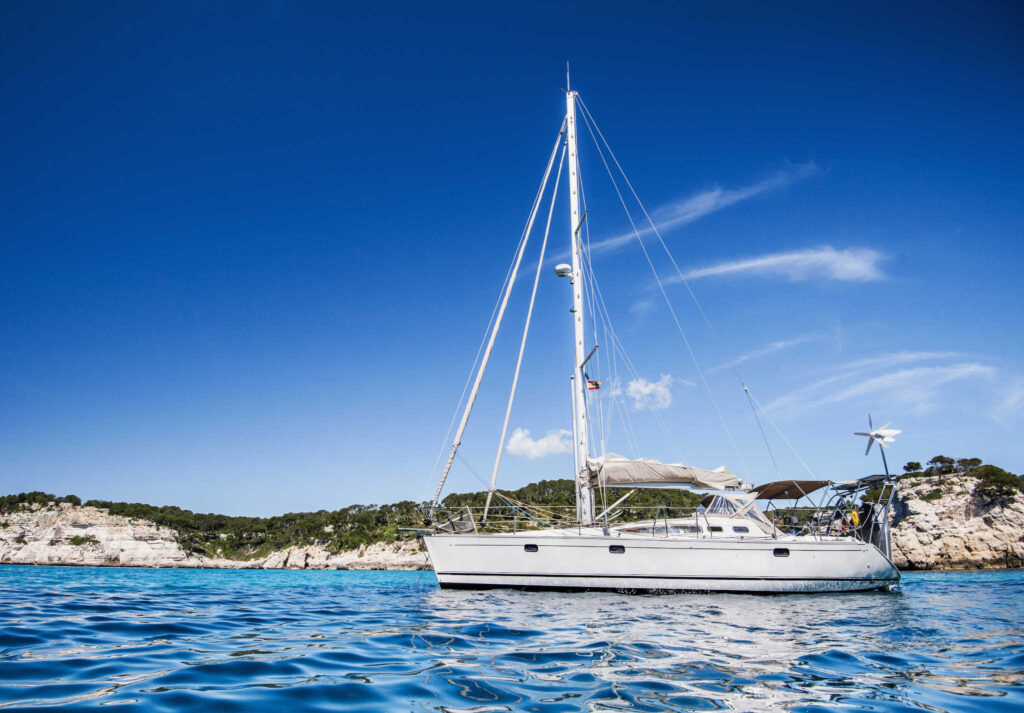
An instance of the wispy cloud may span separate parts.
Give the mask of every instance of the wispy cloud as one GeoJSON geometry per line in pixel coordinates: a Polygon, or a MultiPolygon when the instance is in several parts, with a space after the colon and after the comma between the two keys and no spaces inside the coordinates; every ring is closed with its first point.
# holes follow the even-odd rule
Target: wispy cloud
{"type": "Polygon", "coordinates": [[[629,382],[626,391],[627,396],[633,399],[633,410],[652,409],[661,410],[669,407],[672,402],[672,393],[671,389],[672,381],[671,375],[662,374],[659,380],[653,382],[641,377],[629,382]]]}
{"type": "Polygon", "coordinates": [[[848,372],[872,368],[886,368],[904,364],[942,359],[963,358],[969,356],[961,352],[949,351],[899,351],[849,362],[834,367],[832,371],[839,372],[841,376],[848,372]]]}
{"type": "Polygon", "coordinates": [[[550,431],[544,436],[538,439],[531,438],[528,429],[516,427],[510,437],[506,446],[506,451],[511,454],[524,457],[528,459],[538,459],[549,455],[569,452],[571,448],[571,432],[565,429],[550,431]]]}
{"type": "Polygon", "coordinates": [[[1010,428],[1010,422],[1020,413],[1024,410],[1024,379],[1017,379],[1007,386],[1001,398],[992,410],[991,417],[998,423],[1006,428],[1010,428]]]}
{"type": "Polygon", "coordinates": [[[877,392],[887,392],[893,401],[912,406],[919,412],[926,412],[934,409],[933,395],[938,388],[948,383],[972,377],[992,377],[996,371],[993,367],[975,363],[960,363],[946,366],[931,366],[906,369],[870,378],[830,396],[820,399],[817,405],[834,403],[877,392]]]}
{"type": "Polygon", "coordinates": [[[649,313],[655,304],[654,298],[648,297],[635,301],[630,307],[630,311],[634,316],[641,317],[649,313]]]}
{"type": "Polygon", "coordinates": [[[993,367],[976,362],[960,362],[941,365],[917,366],[884,372],[895,365],[933,359],[943,354],[930,352],[902,352],[843,365],[838,368],[837,373],[794,391],[767,404],[765,409],[789,416],[813,410],[819,407],[883,392],[886,400],[923,413],[935,409],[935,398],[941,387],[952,382],[974,378],[992,378],[998,371],[993,367]]]}
{"type": "MultiPolygon", "coordinates": [[[[792,165],[763,180],[740,188],[726,189],[719,186],[693,194],[687,197],[655,209],[651,216],[659,231],[663,234],[670,229],[690,223],[717,211],[761,194],[782,188],[796,182],[818,174],[820,170],[814,162],[792,165]]],[[[630,231],[591,243],[590,250],[592,255],[610,252],[621,248],[636,239],[636,232],[630,231]]],[[[642,237],[653,232],[651,226],[645,223],[643,228],[638,221],[638,231],[642,237]]]]}
{"type": "MultiPolygon", "coordinates": [[[[683,274],[683,279],[691,281],[703,278],[733,275],[753,275],[783,278],[793,282],[800,282],[815,279],[826,279],[851,282],[866,282],[879,280],[885,277],[880,265],[887,257],[881,253],[870,248],[853,248],[839,249],[829,246],[824,247],[777,253],[727,261],[706,267],[693,269],[683,274]]],[[[678,275],[663,280],[666,284],[681,282],[678,275]]]]}
{"type": "Polygon", "coordinates": [[[722,370],[732,368],[748,361],[762,357],[780,351],[816,340],[819,337],[808,336],[793,339],[774,342],[763,347],[742,355],[736,358],[708,369],[706,373],[711,373],[722,370]]]}

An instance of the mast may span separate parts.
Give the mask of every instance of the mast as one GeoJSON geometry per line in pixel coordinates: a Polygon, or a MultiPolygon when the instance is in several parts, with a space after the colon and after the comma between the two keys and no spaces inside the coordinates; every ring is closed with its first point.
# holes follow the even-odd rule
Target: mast
{"type": "Polygon", "coordinates": [[[589,453],[586,403],[587,389],[582,369],[585,357],[583,300],[579,232],[581,226],[580,215],[575,101],[577,92],[567,90],[566,96],[567,108],[567,132],[570,209],[570,230],[572,269],[574,345],[573,395],[574,421],[574,460],[577,471],[576,505],[578,522],[589,525],[594,519],[594,505],[588,470],[586,466],[589,453]]]}

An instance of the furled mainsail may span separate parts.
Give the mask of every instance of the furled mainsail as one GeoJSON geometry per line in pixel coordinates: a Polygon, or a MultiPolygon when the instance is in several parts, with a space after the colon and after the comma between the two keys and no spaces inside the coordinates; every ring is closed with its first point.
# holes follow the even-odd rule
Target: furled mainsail
{"type": "Polygon", "coordinates": [[[696,489],[709,489],[716,490],[733,489],[741,486],[740,479],[724,467],[713,470],[707,470],[680,464],[666,464],[649,458],[629,459],[614,453],[608,453],[598,458],[588,458],[586,468],[592,481],[596,481],[598,485],[623,486],[646,484],[678,484],[689,485],[696,489]]]}

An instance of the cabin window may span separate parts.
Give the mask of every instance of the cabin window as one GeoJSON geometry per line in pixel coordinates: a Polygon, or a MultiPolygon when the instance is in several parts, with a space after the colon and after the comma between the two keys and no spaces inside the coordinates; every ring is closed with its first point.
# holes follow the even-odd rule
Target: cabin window
{"type": "Polygon", "coordinates": [[[749,533],[749,528],[746,526],[734,526],[731,530],[735,533],[749,533]]]}
{"type": "Polygon", "coordinates": [[[776,548],[772,551],[775,557],[789,557],[790,552],[788,548],[776,548]]]}
{"type": "Polygon", "coordinates": [[[712,532],[722,532],[723,528],[720,526],[710,526],[709,529],[712,532]]]}
{"type": "Polygon", "coordinates": [[[621,554],[625,552],[625,547],[622,545],[609,545],[609,552],[616,554],[621,554]]]}
{"type": "Polygon", "coordinates": [[[538,551],[538,545],[534,544],[524,544],[524,551],[534,553],[538,551]]]}

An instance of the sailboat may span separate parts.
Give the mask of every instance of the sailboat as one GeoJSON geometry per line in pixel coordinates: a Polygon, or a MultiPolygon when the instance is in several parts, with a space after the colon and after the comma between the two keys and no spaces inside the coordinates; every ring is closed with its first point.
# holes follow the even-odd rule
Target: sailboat
{"type": "MultiPolygon", "coordinates": [[[[566,112],[491,325],[468,398],[430,507],[426,527],[420,531],[441,588],[512,588],[550,590],[611,590],[633,592],[831,592],[888,589],[898,584],[900,576],[890,557],[888,524],[894,481],[887,476],[871,476],[858,481],[838,483],[820,479],[773,481],[754,488],[726,468],[705,469],[646,458],[628,458],[612,453],[592,455],[589,393],[597,382],[588,375],[588,363],[599,345],[587,343],[585,321],[588,254],[580,233],[587,214],[581,214],[577,135],[578,92],[565,89],[566,112]],[[571,386],[575,497],[575,516],[568,521],[520,530],[518,519],[511,531],[484,531],[469,508],[445,516],[439,509],[440,495],[458,451],[518,273],[559,151],[560,159],[518,359],[483,516],[487,520],[495,488],[553,214],[563,163],[567,159],[571,264],[558,264],[554,273],[572,284],[572,359],[571,386]],[[637,489],[647,487],[690,489],[707,495],[694,513],[637,522],[617,522],[618,505],[637,489]],[[832,493],[827,505],[818,507],[813,516],[780,524],[758,504],[797,501],[818,491],[832,493]],[[622,487],[629,491],[612,505],[597,513],[595,492],[622,487]]],[[[524,518],[538,511],[522,506],[524,518]]]]}

